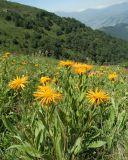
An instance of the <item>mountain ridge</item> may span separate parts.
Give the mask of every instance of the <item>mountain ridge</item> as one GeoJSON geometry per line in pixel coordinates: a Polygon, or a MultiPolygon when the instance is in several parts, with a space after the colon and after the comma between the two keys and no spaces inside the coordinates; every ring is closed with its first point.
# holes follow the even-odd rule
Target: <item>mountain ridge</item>
{"type": "Polygon", "coordinates": [[[100,28],[101,31],[105,32],[105,33],[110,35],[114,37],[120,38],[126,40],[128,40],[128,24],[124,23],[121,23],[114,26],[112,26],[104,27],[100,28]]]}
{"type": "Polygon", "coordinates": [[[95,31],[76,20],[72,18],[62,18],[54,14],[41,9],[20,4],[6,1],[0,1],[0,51],[8,50],[14,52],[24,53],[31,54],[36,52],[45,55],[49,56],[53,56],[56,58],[61,59],[65,58],[70,59],[77,61],[84,61],[84,62],[88,60],[92,61],[96,63],[113,63],[111,64],[118,63],[124,61],[128,58],[128,41],[119,40],[107,35],[102,32],[97,30],[95,31]]]}
{"type": "Polygon", "coordinates": [[[72,17],[75,18],[83,23],[87,24],[86,25],[91,27],[95,29],[96,28],[100,28],[106,26],[113,26],[119,23],[127,23],[128,21],[128,2],[124,2],[126,3],[122,3],[110,6],[105,8],[99,9],[90,9],[80,12],[75,12],[71,13],[65,12],[57,12],[56,14],[60,16],[68,17],[72,17]]]}

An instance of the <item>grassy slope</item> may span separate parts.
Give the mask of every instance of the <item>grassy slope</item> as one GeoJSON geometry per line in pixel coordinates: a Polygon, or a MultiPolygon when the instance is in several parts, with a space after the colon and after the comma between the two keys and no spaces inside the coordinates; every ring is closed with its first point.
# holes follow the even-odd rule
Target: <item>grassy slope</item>
{"type": "MultiPolygon", "coordinates": [[[[22,131],[27,134],[28,129],[30,125],[32,114],[37,111],[38,107],[35,102],[36,102],[33,96],[33,93],[36,89],[39,84],[39,80],[41,76],[50,76],[50,78],[56,77],[58,84],[54,87],[59,89],[63,94],[64,88],[62,87],[65,83],[66,87],[67,85],[64,78],[63,80],[63,74],[67,74],[66,70],[64,71],[58,68],[58,62],[56,59],[43,57],[38,55],[34,56],[34,55],[29,56],[19,55],[20,56],[11,55],[7,61],[0,61],[1,72],[0,73],[0,89],[1,93],[0,98],[1,105],[0,106],[0,114],[6,116],[15,127],[19,127],[18,130],[21,135],[22,131]],[[8,82],[16,77],[17,75],[22,76],[20,75],[25,75],[29,76],[29,82],[27,86],[20,96],[17,102],[13,96],[12,97],[13,92],[8,88],[8,82]]],[[[126,110],[127,114],[127,104],[128,102],[126,98],[127,84],[127,79],[124,78],[127,74],[126,70],[118,66],[112,66],[104,67],[97,66],[93,69],[101,72],[104,71],[104,75],[99,77],[94,77],[90,78],[87,85],[88,89],[97,86],[103,88],[111,95],[115,102],[114,107],[119,110],[118,116],[122,110],[126,110]],[[114,84],[108,81],[107,76],[110,73],[115,71],[119,74],[119,81],[115,83],[116,88],[113,88],[114,84]]],[[[96,156],[103,154],[103,155],[102,159],[107,160],[127,160],[127,131],[125,127],[125,134],[123,130],[121,132],[121,126],[119,132],[115,133],[113,148],[110,151],[104,150],[104,154],[103,152],[103,148],[100,150],[93,149],[99,152],[96,156]],[[116,140],[116,135],[118,137],[116,140]]],[[[19,156],[23,156],[24,153],[20,152],[16,150],[7,150],[8,147],[14,144],[20,144],[20,141],[13,137],[14,134],[8,131],[4,126],[0,116],[1,127],[0,134],[0,145],[2,149],[0,159],[2,155],[2,160],[8,160],[19,159],[19,156]]],[[[72,86],[75,91],[70,93],[71,94],[68,99],[72,97],[76,94],[77,95],[76,100],[81,94],[82,98],[83,93],[77,91],[75,87],[79,81],[80,76],[73,76],[73,74],[70,78],[70,82],[74,83],[72,84],[69,88],[72,86]]],[[[99,136],[103,131],[101,127],[100,132],[101,132],[98,136],[98,140],[102,139],[103,137],[106,138],[106,134],[109,138],[115,128],[112,129],[109,136],[109,130],[108,133],[103,133],[102,138],[99,136]]],[[[56,106],[56,109],[60,107],[60,109],[64,109],[68,104],[67,100],[66,102],[62,102],[60,105],[56,106]]],[[[92,160],[94,155],[93,156],[94,150],[89,150],[90,156],[86,159],[92,160]]],[[[82,102],[83,106],[83,112],[86,113],[85,105],[87,107],[89,104],[82,102]]],[[[105,107],[107,111],[107,109],[112,107],[111,102],[110,104],[101,108],[101,109],[105,107]]],[[[32,140],[33,144],[33,135],[29,133],[29,140],[32,140]]],[[[68,138],[72,137],[75,133],[73,129],[73,134],[69,134],[68,138]]],[[[68,94],[67,89],[63,97],[68,94]]],[[[24,137],[23,140],[25,142],[28,140],[24,137]]],[[[39,151],[44,154],[43,149],[39,151]]],[[[78,160],[83,159],[78,156],[78,160]]],[[[85,95],[87,91],[85,89],[84,93],[85,95]]],[[[83,125],[80,129],[81,130],[83,129],[83,125]]],[[[100,127],[99,123],[96,125],[100,127]]],[[[45,145],[47,149],[47,142],[45,145]]],[[[76,105],[78,109],[80,107],[76,105]]],[[[34,125],[33,127],[33,133],[34,131],[34,125]]],[[[51,157],[51,152],[49,152],[49,153],[51,157]]],[[[89,152],[85,149],[84,151],[89,152]]],[[[116,109],[116,114],[118,111],[116,109]]],[[[97,119],[94,124],[96,124],[97,119]]],[[[85,142],[89,139],[87,138],[85,142]]],[[[90,132],[87,134],[90,135],[90,132]]],[[[27,159],[26,155],[25,160],[27,159]]]]}

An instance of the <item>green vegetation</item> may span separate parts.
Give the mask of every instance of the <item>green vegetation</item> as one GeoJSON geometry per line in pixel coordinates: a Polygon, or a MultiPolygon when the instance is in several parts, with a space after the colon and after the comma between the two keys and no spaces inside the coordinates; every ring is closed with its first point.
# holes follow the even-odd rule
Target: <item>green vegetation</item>
{"type": "Polygon", "coordinates": [[[10,55],[7,53],[0,56],[0,66],[1,70],[0,75],[0,141],[0,159],[3,160],[86,160],[128,160],[128,107],[128,87],[127,70],[118,66],[93,66],[85,64],[77,64],[73,62],[61,61],[60,65],[64,67],[58,67],[58,61],[53,59],[40,56],[26,55],[10,55]],[[29,77],[25,81],[13,81],[17,76],[22,77],[23,75],[29,77]],[[49,82],[40,81],[41,77],[46,76],[50,78],[49,82]],[[97,87],[101,91],[100,94],[94,92],[97,87]],[[75,71],[73,67],[79,66],[80,70],[75,71]],[[50,86],[53,91],[49,91],[46,86],[50,86]],[[16,89],[19,84],[23,84],[21,88],[16,89]],[[88,67],[83,73],[83,67],[88,67]],[[52,103],[46,103],[48,98],[52,103]],[[39,99],[35,100],[34,93],[39,99]],[[57,98],[59,101],[54,102],[57,98]],[[27,80],[27,83],[22,83],[27,80]]]}
{"type": "Polygon", "coordinates": [[[74,19],[68,18],[61,18],[52,13],[39,9],[2,0],[0,2],[0,49],[5,51],[7,50],[18,53],[31,54],[37,52],[41,53],[44,55],[53,56],[56,58],[66,58],[81,61],[91,60],[97,63],[114,63],[123,62],[128,59],[128,42],[114,38],[103,33],[99,31],[94,31],[90,28],[85,26],[85,25],[74,19]]]}
{"type": "Polygon", "coordinates": [[[61,18],[52,13],[32,7],[10,2],[4,0],[0,0],[0,160],[91,160],[127,160],[128,158],[128,77],[128,70],[124,68],[115,65],[111,66],[93,66],[92,63],[117,63],[121,62],[122,65],[127,67],[128,52],[128,42],[111,37],[100,31],[95,31],[74,19],[68,18],[61,18]],[[90,65],[83,63],[76,63],[76,61],[90,61],[90,65]],[[71,59],[75,61],[59,61],[56,59],[71,59]],[[7,50],[13,53],[8,52],[2,53],[7,50]]]}
{"type": "Polygon", "coordinates": [[[128,40],[128,24],[122,23],[116,25],[115,26],[111,26],[100,28],[100,30],[114,37],[115,37],[123,39],[128,40]]]}

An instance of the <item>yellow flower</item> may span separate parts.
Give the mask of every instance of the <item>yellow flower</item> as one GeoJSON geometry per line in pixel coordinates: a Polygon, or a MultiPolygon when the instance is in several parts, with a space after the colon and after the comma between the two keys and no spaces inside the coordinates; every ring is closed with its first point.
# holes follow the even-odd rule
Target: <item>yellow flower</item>
{"type": "Polygon", "coordinates": [[[36,64],[33,66],[38,67],[39,67],[39,64],[36,64]]]}
{"type": "Polygon", "coordinates": [[[5,57],[6,55],[7,57],[11,55],[11,53],[9,52],[4,53],[5,57]]]}
{"type": "Polygon", "coordinates": [[[38,89],[37,90],[41,92],[44,92],[50,88],[47,84],[46,86],[38,86],[38,89]]]}
{"type": "Polygon", "coordinates": [[[55,104],[62,99],[62,95],[59,93],[55,91],[49,86],[39,86],[37,90],[34,94],[34,96],[36,99],[36,100],[40,101],[41,104],[45,106],[45,105],[48,106],[53,103],[54,104],[55,104]]]}
{"type": "Polygon", "coordinates": [[[46,76],[45,77],[41,77],[40,82],[41,83],[44,85],[45,85],[52,79],[46,76]]]}
{"type": "Polygon", "coordinates": [[[28,77],[26,76],[18,77],[18,75],[15,79],[9,82],[9,87],[14,90],[17,90],[24,89],[28,79],[28,77]]]}
{"type": "Polygon", "coordinates": [[[108,79],[112,81],[113,81],[117,80],[118,76],[116,73],[116,72],[113,73],[108,75],[108,79]]]}
{"type": "Polygon", "coordinates": [[[88,71],[84,68],[80,67],[75,67],[74,70],[75,73],[81,75],[87,72],[88,71]]]}
{"type": "Polygon", "coordinates": [[[75,63],[72,61],[66,60],[68,61],[60,61],[59,64],[61,67],[70,67],[75,63]]]}
{"type": "Polygon", "coordinates": [[[90,103],[98,105],[102,103],[104,103],[108,101],[109,99],[109,98],[108,94],[103,91],[98,89],[97,87],[94,91],[92,90],[89,91],[87,95],[88,100],[89,98],[90,103]]]}
{"type": "Polygon", "coordinates": [[[91,65],[79,63],[74,63],[73,67],[72,65],[74,72],[77,74],[81,74],[79,75],[83,74],[92,69],[93,66],[91,65]]]}
{"type": "Polygon", "coordinates": [[[11,53],[9,52],[7,52],[3,54],[3,58],[8,58],[9,57],[11,53]]]}
{"type": "Polygon", "coordinates": [[[4,53],[7,55],[8,55],[12,54],[9,52],[4,53]]]}
{"type": "Polygon", "coordinates": [[[86,69],[88,71],[92,69],[94,67],[91,65],[87,64],[83,64],[83,65],[86,69]]]}
{"type": "Polygon", "coordinates": [[[9,57],[11,53],[7,52],[3,54],[1,58],[3,62],[4,61],[7,59],[9,58],[7,57],[9,57]]]}

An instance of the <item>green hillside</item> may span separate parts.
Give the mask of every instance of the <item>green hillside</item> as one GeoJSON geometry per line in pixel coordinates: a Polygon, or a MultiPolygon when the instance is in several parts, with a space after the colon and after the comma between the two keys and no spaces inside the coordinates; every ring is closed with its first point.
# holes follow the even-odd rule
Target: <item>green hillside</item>
{"type": "Polygon", "coordinates": [[[1,0],[0,3],[0,50],[8,50],[12,52],[30,54],[38,52],[45,54],[49,56],[54,56],[57,58],[66,58],[81,61],[91,60],[97,63],[102,63],[106,62],[115,63],[122,62],[128,59],[128,42],[114,38],[103,33],[99,31],[95,31],[76,20],[71,18],[61,18],[52,13],[39,9],[32,7],[27,6],[1,0]]]}
{"type": "Polygon", "coordinates": [[[120,38],[127,40],[128,40],[128,24],[123,23],[119,23],[121,24],[118,24],[114,26],[110,26],[101,28],[100,30],[106,33],[115,37],[120,38]]]}

